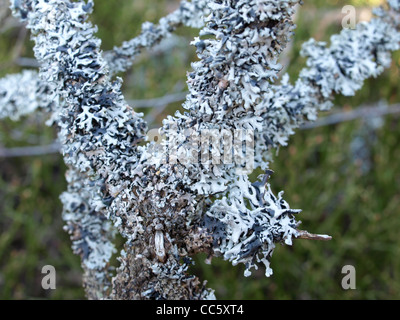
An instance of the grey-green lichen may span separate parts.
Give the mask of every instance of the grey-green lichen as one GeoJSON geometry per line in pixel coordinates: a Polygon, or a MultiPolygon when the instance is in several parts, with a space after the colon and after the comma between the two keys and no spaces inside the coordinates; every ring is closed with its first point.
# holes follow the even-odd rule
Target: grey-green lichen
{"type": "Polygon", "coordinates": [[[12,0],[11,7],[15,15],[26,21],[35,42],[35,56],[41,65],[40,78],[63,103],[53,111],[52,119],[59,129],[59,136],[65,161],[69,168],[67,176],[69,188],[62,196],[67,231],[71,234],[74,250],[82,259],[91,298],[137,299],[214,299],[214,293],[187,271],[192,253],[205,252],[246,266],[245,276],[261,263],[265,265],[267,276],[271,275],[270,258],[277,243],[291,244],[293,239],[301,236],[296,218],[300,210],[291,209],[280,193],[275,197],[267,180],[271,172],[268,167],[272,149],[287,144],[288,138],[302,122],[315,120],[319,111],[331,108],[331,98],[336,93],[350,95],[360,88],[366,78],[378,75],[390,62],[390,52],[399,49],[399,1],[390,0],[388,10],[377,11],[378,17],[370,22],[361,24],[354,30],[346,30],[331,39],[331,46],[311,40],[304,45],[302,53],[307,59],[307,65],[293,86],[285,75],[280,84],[273,84],[281,68],[277,58],[292,36],[294,25],[291,20],[297,0],[223,0],[182,2],[181,9],[161,20],[157,27],[145,23],[142,35],[117,49],[105,59],[100,48],[100,42],[94,35],[96,29],[87,20],[94,2],[50,0],[12,0]],[[189,94],[183,106],[185,111],[166,118],[159,133],[165,138],[157,145],[153,142],[139,145],[145,139],[146,123],[125,101],[121,91],[121,79],[112,79],[113,71],[125,70],[140,49],[151,46],[181,23],[201,25],[199,12],[205,14],[203,27],[198,38],[193,41],[199,58],[188,75],[189,94]],[[111,281],[108,261],[115,249],[112,244],[116,229],[126,240],[116,274],[111,281]],[[261,168],[267,172],[255,182],[249,180],[248,169],[261,168]],[[213,145],[202,148],[212,132],[220,136],[213,145]],[[234,163],[220,160],[229,153],[237,159],[234,163]],[[239,144],[221,140],[240,139],[239,144]]]}
{"type": "Polygon", "coordinates": [[[59,102],[58,96],[54,94],[50,84],[42,82],[38,77],[37,72],[30,70],[25,70],[18,74],[10,74],[0,80],[0,118],[10,118],[13,120],[18,120],[21,116],[26,115],[31,113],[39,108],[46,111],[54,110],[59,102]]]}
{"type": "MultiPolygon", "coordinates": [[[[126,71],[143,50],[154,47],[162,41],[170,37],[172,32],[183,25],[195,28],[200,28],[203,24],[203,16],[208,13],[208,8],[205,1],[197,1],[195,0],[191,2],[183,1],[178,8],[167,16],[161,19],[158,24],[154,24],[147,22],[143,24],[140,35],[124,42],[121,46],[115,46],[113,50],[107,51],[102,54],[107,63],[110,76],[126,71]]],[[[32,70],[25,70],[20,74],[10,75],[0,80],[0,102],[2,107],[0,111],[0,118],[4,118],[9,117],[16,120],[21,115],[28,114],[38,109],[43,110],[48,113],[56,112],[56,103],[62,103],[56,95],[52,94],[50,83],[41,80],[36,71],[32,70]]],[[[87,10],[91,9],[91,5],[87,5],[87,10]]],[[[52,124],[51,119],[47,124],[52,124]]]]}

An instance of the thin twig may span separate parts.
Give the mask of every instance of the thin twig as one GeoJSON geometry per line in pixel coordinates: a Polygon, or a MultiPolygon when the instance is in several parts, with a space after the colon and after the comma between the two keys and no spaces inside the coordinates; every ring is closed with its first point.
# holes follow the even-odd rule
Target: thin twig
{"type": "Polygon", "coordinates": [[[17,39],[14,47],[12,51],[12,60],[14,61],[20,56],[22,51],[24,47],[24,43],[28,30],[24,25],[22,25],[19,31],[17,39]]]}
{"type": "Polygon", "coordinates": [[[298,231],[298,235],[295,237],[299,239],[314,240],[327,241],[332,239],[332,237],[328,235],[314,234],[307,232],[309,231],[301,230],[296,230],[298,231]]]}
{"type": "Polygon", "coordinates": [[[40,66],[36,59],[32,58],[23,57],[19,57],[15,59],[14,62],[16,64],[23,67],[28,67],[39,68],[40,66]]]}
{"type": "Polygon", "coordinates": [[[169,104],[181,101],[185,99],[188,93],[189,92],[182,92],[180,93],[171,94],[158,98],[151,99],[145,100],[132,100],[128,102],[135,108],[152,108],[152,110],[146,115],[145,120],[149,123],[153,124],[156,119],[165,109],[169,104]]]}
{"type": "Polygon", "coordinates": [[[127,100],[128,104],[129,104],[135,108],[151,108],[155,107],[155,108],[163,106],[184,100],[188,92],[182,92],[178,93],[168,94],[166,95],[161,97],[149,99],[131,100],[127,100]]]}
{"type": "Polygon", "coordinates": [[[368,118],[384,116],[385,115],[399,113],[400,111],[400,104],[394,104],[389,106],[385,105],[380,105],[373,107],[374,106],[359,107],[353,110],[345,112],[340,112],[321,118],[314,122],[310,122],[305,124],[300,127],[300,129],[310,129],[323,126],[331,125],[339,123],[353,120],[361,118],[368,118]]]}
{"type": "MultiPolygon", "coordinates": [[[[301,129],[309,129],[354,120],[360,118],[365,118],[382,116],[390,114],[400,113],[400,104],[394,104],[389,106],[367,107],[361,107],[348,112],[342,112],[323,118],[312,123],[309,123],[301,127],[301,129]]],[[[60,149],[60,145],[56,142],[51,144],[42,146],[19,147],[15,148],[0,148],[0,157],[8,157],[31,156],[41,155],[53,153],[58,153],[60,149]]],[[[183,100],[187,93],[187,92],[167,95],[163,97],[145,100],[129,100],[130,103],[137,108],[143,108],[164,106],[167,104],[183,100]]]]}
{"type": "Polygon", "coordinates": [[[60,151],[60,144],[57,142],[53,142],[52,144],[40,146],[17,147],[11,148],[0,148],[0,158],[20,157],[31,156],[35,156],[55,153],[59,153],[60,151]]]}

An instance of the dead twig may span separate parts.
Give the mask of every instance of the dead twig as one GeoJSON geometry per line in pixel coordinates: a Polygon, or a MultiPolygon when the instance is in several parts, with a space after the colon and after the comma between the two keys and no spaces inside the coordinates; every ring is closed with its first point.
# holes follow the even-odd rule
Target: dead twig
{"type": "Polygon", "coordinates": [[[0,158],[22,157],[29,156],[35,156],[48,154],[55,153],[59,153],[60,151],[60,144],[57,142],[53,142],[52,144],[40,146],[17,147],[11,148],[0,148],[0,158]]]}
{"type": "Polygon", "coordinates": [[[355,108],[354,110],[335,113],[320,119],[314,122],[309,122],[301,126],[300,129],[310,129],[319,127],[323,126],[332,125],[361,118],[369,118],[378,117],[391,114],[395,114],[400,112],[400,104],[393,104],[389,106],[384,104],[381,104],[377,106],[368,106],[355,108]]]}
{"type": "Polygon", "coordinates": [[[332,237],[328,235],[314,234],[307,232],[309,231],[302,230],[298,230],[297,229],[298,235],[295,237],[299,239],[314,240],[327,241],[332,239],[332,237]]]}

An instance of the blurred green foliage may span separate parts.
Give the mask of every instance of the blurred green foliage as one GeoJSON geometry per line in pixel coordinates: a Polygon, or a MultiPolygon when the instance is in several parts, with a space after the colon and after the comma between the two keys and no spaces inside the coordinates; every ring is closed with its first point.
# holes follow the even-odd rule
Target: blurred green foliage
{"type": "MultiPolygon", "coordinates": [[[[400,150],[397,144],[400,140],[399,119],[396,115],[383,117],[381,126],[374,126],[370,121],[360,120],[308,130],[299,130],[291,137],[289,147],[280,149],[270,167],[276,172],[270,180],[275,193],[285,189],[285,198],[293,208],[304,209],[298,218],[303,221],[302,228],[311,232],[331,234],[334,239],[326,243],[299,239],[291,246],[277,246],[271,261],[274,274],[267,279],[262,269],[253,272],[252,277],[244,278],[242,265],[235,267],[220,259],[213,259],[212,265],[205,265],[203,254],[195,257],[196,264],[190,269],[214,289],[218,299],[400,299],[400,240],[398,236],[400,225],[400,150]],[[341,286],[342,268],[346,263],[356,267],[356,290],[343,290],[341,286]]],[[[84,299],[84,293],[81,284],[81,271],[79,258],[71,253],[69,237],[62,229],[60,194],[67,188],[64,176],[65,168],[61,155],[48,155],[38,157],[0,158],[0,299],[84,299]],[[46,291],[41,288],[41,267],[47,264],[54,265],[57,271],[57,289],[46,291]]],[[[127,99],[140,99],[157,97],[169,93],[185,90],[186,73],[190,68],[190,62],[196,59],[194,49],[185,44],[153,57],[145,54],[127,73],[119,75],[124,79],[123,89],[127,99]]],[[[154,22],[176,7],[177,1],[113,1],[97,0],[91,19],[98,27],[104,50],[108,50],[137,35],[144,20],[154,22]]],[[[293,82],[305,63],[298,53],[302,43],[311,37],[329,42],[329,36],[340,31],[341,8],[348,3],[367,8],[379,4],[379,0],[328,1],[309,0],[300,8],[296,17],[297,29],[291,50],[287,54],[289,61],[287,70],[293,82]]],[[[354,98],[338,97],[334,100],[338,108],[352,109],[364,104],[374,104],[381,100],[398,104],[400,55],[398,51],[393,57],[392,67],[378,78],[367,80],[364,87],[354,98]]],[[[6,119],[0,122],[0,147],[47,144],[56,137],[56,129],[43,126],[43,118],[39,115],[25,117],[16,123],[6,119]]],[[[0,76],[21,70],[13,61],[16,43],[23,35],[21,28],[14,27],[0,34],[0,76]]],[[[32,43],[27,36],[18,54],[24,57],[32,57],[32,43]]],[[[159,126],[163,117],[181,107],[175,102],[156,118],[151,127],[159,126]]],[[[182,27],[177,34],[188,43],[198,31],[182,27]]]]}

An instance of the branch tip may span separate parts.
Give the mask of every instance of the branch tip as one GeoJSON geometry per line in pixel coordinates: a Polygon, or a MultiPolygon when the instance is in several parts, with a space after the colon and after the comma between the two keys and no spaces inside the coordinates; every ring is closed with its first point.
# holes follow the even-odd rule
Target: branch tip
{"type": "Polygon", "coordinates": [[[328,235],[316,234],[309,233],[308,231],[302,230],[297,230],[298,234],[297,234],[296,238],[300,239],[313,240],[328,241],[332,239],[332,237],[328,235]]]}

